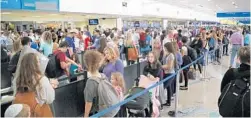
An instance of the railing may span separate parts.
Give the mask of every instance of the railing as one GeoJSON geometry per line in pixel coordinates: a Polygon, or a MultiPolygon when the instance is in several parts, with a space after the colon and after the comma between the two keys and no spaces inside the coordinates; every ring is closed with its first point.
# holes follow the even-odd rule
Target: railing
{"type": "Polygon", "coordinates": [[[178,112],[178,106],[179,90],[179,82],[180,72],[185,69],[195,64],[200,60],[204,58],[205,59],[204,61],[205,65],[203,71],[204,79],[206,76],[206,67],[208,63],[207,63],[208,58],[208,54],[214,53],[216,49],[215,50],[209,51],[204,51],[204,54],[198,58],[194,61],[184,67],[180,68],[175,74],[173,74],[149,87],[142,91],[128,98],[123,101],[122,101],[117,104],[113,105],[106,109],[101,111],[96,114],[95,114],[90,117],[101,117],[112,110],[123,105],[136,98],[148,92],[152,89],[162,84],[172,78],[176,76],[176,88],[175,105],[175,116],[177,116],[178,112]]]}

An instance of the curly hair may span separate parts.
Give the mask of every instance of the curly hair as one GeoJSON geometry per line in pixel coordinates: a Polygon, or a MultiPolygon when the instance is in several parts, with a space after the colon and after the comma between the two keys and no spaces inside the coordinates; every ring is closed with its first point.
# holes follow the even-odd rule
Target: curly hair
{"type": "Polygon", "coordinates": [[[108,45],[104,50],[105,51],[103,52],[108,51],[112,58],[114,60],[118,59],[119,55],[119,52],[117,48],[116,50],[116,47],[108,45]]]}
{"type": "Polygon", "coordinates": [[[40,88],[39,83],[40,77],[42,77],[42,74],[39,68],[39,61],[38,56],[34,53],[29,53],[25,55],[24,55],[22,60],[21,61],[20,68],[20,72],[17,78],[16,83],[17,88],[17,92],[24,93],[22,92],[36,91],[37,86],[38,87],[40,88]]]}
{"type": "Polygon", "coordinates": [[[103,61],[103,57],[101,53],[95,50],[89,50],[85,52],[84,57],[84,61],[83,61],[85,65],[85,67],[86,67],[88,71],[93,72],[98,71],[101,66],[103,61]]]}
{"type": "Polygon", "coordinates": [[[123,92],[126,92],[125,82],[123,76],[120,72],[113,72],[111,76],[114,77],[114,78],[117,82],[118,86],[121,87],[123,92]]]}

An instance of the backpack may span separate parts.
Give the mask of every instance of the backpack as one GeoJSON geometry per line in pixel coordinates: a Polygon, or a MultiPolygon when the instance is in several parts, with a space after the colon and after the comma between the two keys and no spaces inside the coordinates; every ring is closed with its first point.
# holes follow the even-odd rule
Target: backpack
{"type": "Polygon", "coordinates": [[[15,97],[12,104],[27,104],[30,108],[31,117],[53,117],[53,114],[51,110],[49,105],[47,104],[42,104],[42,105],[38,103],[37,102],[36,97],[36,93],[34,92],[28,92],[20,93],[18,92],[15,96],[15,97]]]}
{"type": "Polygon", "coordinates": [[[8,71],[12,72],[10,73],[15,73],[16,71],[17,66],[19,59],[21,51],[19,51],[15,54],[14,54],[10,61],[9,65],[8,66],[8,71]]]}
{"type": "Polygon", "coordinates": [[[57,58],[57,54],[60,54],[58,53],[56,54],[54,55],[55,54],[50,54],[48,57],[49,60],[45,71],[47,77],[50,78],[54,78],[59,77],[62,70],[60,68],[59,70],[60,63],[58,59],[57,58]]]}
{"type": "Polygon", "coordinates": [[[234,69],[234,75],[236,79],[231,81],[231,82],[224,87],[218,100],[219,113],[224,117],[250,117],[250,74],[249,70],[246,71],[241,73],[236,69],[234,69]]]}
{"type": "Polygon", "coordinates": [[[208,42],[208,46],[211,48],[214,48],[215,44],[215,40],[216,39],[210,38],[208,42]]]}
{"type": "MultiPolygon", "coordinates": [[[[110,107],[113,105],[114,105],[120,102],[120,99],[119,99],[116,91],[110,82],[108,81],[106,76],[102,74],[102,77],[100,78],[92,78],[92,80],[96,81],[98,84],[98,102],[99,110],[101,111],[110,107]]],[[[101,117],[113,117],[117,114],[120,109],[120,107],[118,107],[114,109],[108,113],[107,113],[103,116],[101,117]]]]}
{"type": "Polygon", "coordinates": [[[197,54],[196,50],[188,46],[184,45],[186,48],[187,46],[188,55],[192,60],[193,61],[197,59],[197,54]]]}

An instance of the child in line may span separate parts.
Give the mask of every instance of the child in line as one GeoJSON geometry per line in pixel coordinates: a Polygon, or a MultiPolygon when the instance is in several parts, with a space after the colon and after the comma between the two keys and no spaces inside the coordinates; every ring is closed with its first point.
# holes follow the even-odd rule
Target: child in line
{"type": "MultiPolygon", "coordinates": [[[[120,72],[114,72],[113,74],[112,72],[111,78],[111,82],[117,93],[120,100],[121,101],[125,100],[124,99],[125,88],[125,84],[123,76],[120,72]]],[[[127,114],[126,107],[123,105],[121,106],[119,111],[115,117],[127,117],[127,114]]]]}
{"type": "Polygon", "coordinates": [[[111,82],[117,93],[120,100],[122,101],[124,97],[125,88],[125,84],[123,76],[120,72],[114,72],[113,74],[112,72],[111,78],[111,82]]]}

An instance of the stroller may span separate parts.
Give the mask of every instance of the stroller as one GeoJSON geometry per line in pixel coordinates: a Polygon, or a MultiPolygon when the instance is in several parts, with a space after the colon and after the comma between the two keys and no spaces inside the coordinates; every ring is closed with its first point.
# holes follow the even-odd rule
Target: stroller
{"type": "MultiPolygon", "coordinates": [[[[128,110],[129,117],[151,117],[150,112],[150,93],[148,93],[150,92],[146,93],[125,104],[125,106],[128,110]]],[[[144,90],[146,88],[138,87],[134,87],[129,91],[129,95],[126,97],[128,98],[144,90]]]]}
{"type": "MultiPolygon", "coordinates": [[[[125,106],[128,110],[129,117],[152,117],[153,109],[153,105],[151,95],[152,97],[152,92],[148,92],[144,94],[125,104],[125,106]]],[[[143,75],[140,78],[139,82],[137,87],[133,87],[133,88],[129,90],[129,93],[127,97],[126,98],[130,97],[140,92],[145,90],[145,88],[147,88],[151,85],[157,82],[156,80],[152,80],[147,77],[143,75]]]]}

